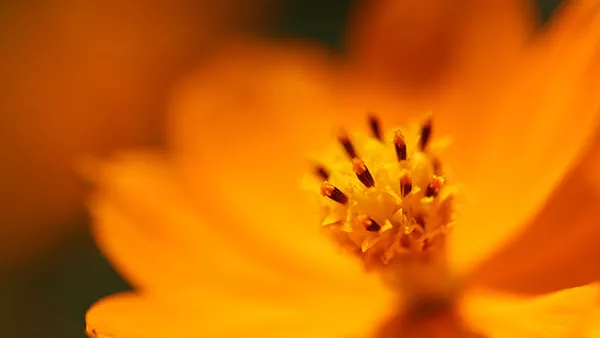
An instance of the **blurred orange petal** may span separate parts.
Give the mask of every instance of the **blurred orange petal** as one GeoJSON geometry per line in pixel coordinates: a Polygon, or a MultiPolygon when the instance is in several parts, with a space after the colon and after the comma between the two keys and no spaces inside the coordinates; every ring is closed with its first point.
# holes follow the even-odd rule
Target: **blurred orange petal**
{"type": "Polygon", "coordinates": [[[228,279],[234,281],[241,276],[254,275],[260,278],[265,277],[251,260],[241,254],[238,249],[214,232],[208,222],[200,217],[189,202],[173,175],[173,170],[166,161],[156,154],[125,155],[105,165],[97,177],[98,191],[90,204],[95,221],[94,226],[94,233],[100,247],[118,269],[134,286],[160,293],[170,292],[173,285],[192,287],[200,281],[205,286],[216,286],[228,279]],[[214,260],[211,253],[218,253],[220,258],[228,262],[228,266],[222,266],[219,260],[214,260]],[[198,264],[199,270],[189,269],[198,264]]]}
{"type": "Polygon", "coordinates": [[[545,338],[557,338],[582,337],[596,309],[600,289],[596,284],[576,288],[568,289],[534,298],[520,297],[507,294],[493,293],[485,291],[474,291],[466,295],[461,306],[461,311],[468,325],[478,332],[492,338],[501,337],[528,338],[536,337],[545,338]]]}
{"type": "MultiPolygon", "coordinates": [[[[468,81],[466,68],[480,80],[499,75],[501,66],[513,61],[525,45],[532,34],[535,21],[529,2],[516,0],[483,2],[468,0],[455,1],[441,0],[429,0],[389,1],[377,0],[361,2],[357,9],[350,27],[350,50],[361,74],[376,82],[381,81],[394,88],[396,92],[408,92],[414,95],[423,92],[430,94],[440,89],[445,90],[449,80],[460,79],[461,85],[468,81]]],[[[478,86],[485,85],[479,81],[478,86]]]]}
{"type": "Polygon", "coordinates": [[[504,247],[478,270],[475,279],[480,283],[500,289],[531,293],[547,292],[588,283],[598,279],[600,268],[598,261],[600,257],[600,247],[597,242],[600,234],[600,185],[593,181],[599,177],[597,160],[600,149],[600,139],[597,134],[593,147],[577,167],[569,173],[553,193],[548,202],[524,232],[504,247]],[[510,273],[502,268],[510,265],[510,273]]]}
{"type": "Polygon", "coordinates": [[[243,1],[229,0],[219,2],[178,0],[162,3],[107,1],[52,1],[35,6],[15,2],[3,7],[3,51],[0,57],[0,73],[3,80],[0,97],[1,122],[0,157],[0,184],[2,188],[0,222],[0,264],[13,260],[57,236],[66,226],[81,223],[70,220],[83,214],[82,188],[74,169],[78,157],[90,154],[101,154],[116,148],[160,143],[162,137],[163,109],[167,91],[173,80],[201,54],[228,35],[246,26],[260,6],[255,2],[247,7],[243,1]]]}
{"type": "Polygon", "coordinates": [[[585,338],[596,338],[600,337],[600,311],[596,310],[593,314],[592,320],[586,331],[585,338]]]}
{"type": "Polygon", "coordinates": [[[171,107],[172,117],[169,130],[172,143],[177,153],[184,156],[195,156],[190,161],[203,162],[210,166],[218,165],[222,168],[238,158],[249,163],[266,160],[271,164],[289,167],[288,161],[297,158],[297,151],[322,146],[322,142],[332,131],[332,120],[341,113],[335,109],[334,80],[335,69],[327,53],[315,46],[300,42],[250,40],[231,43],[202,64],[176,91],[171,107]]]}
{"type": "MultiPolygon", "coordinates": [[[[263,45],[248,44],[236,46],[216,58],[216,64],[210,63],[188,81],[179,92],[172,109],[174,118],[172,133],[177,161],[199,203],[207,205],[225,205],[236,212],[224,212],[217,216],[227,221],[220,226],[236,235],[238,241],[257,250],[266,249],[283,252],[290,257],[303,252],[307,246],[315,246],[314,251],[327,250],[314,240],[318,215],[300,190],[300,178],[308,172],[307,149],[322,149],[337,129],[333,127],[337,111],[331,89],[330,68],[326,67],[322,54],[296,45],[274,49],[263,45]]],[[[279,259],[271,255],[265,255],[268,260],[279,259]]],[[[320,256],[312,255],[318,261],[320,256]]]]}
{"type": "Polygon", "coordinates": [[[356,262],[338,252],[318,231],[317,227],[310,227],[312,235],[296,236],[298,242],[286,250],[281,247],[286,244],[287,236],[259,246],[252,243],[253,234],[261,234],[261,224],[265,230],[284,225],[290,235],[295,235],[294,219],[283,223],[264,220],[259,224],[254,224],[251,219],[238,225],[227,224],[232,208],[226,205],[218,206],[216,210],[208,210],[214,206],[195,203],[173,165],[155,154],[128,154],[107,164],[97,176],[98,191],[91,205],[95,221],[94,232],[100,247],[123,275],[135,286],[152,293],[173,297],[200,294],[212,297],[226,295],[284,302],[304,297],[309,294],[326,294],[334,290],[351,294],[366,292],[375,299],[389,295],[376,276],[364,274],[356,262]]]}
{"type": "MultiPolygon", "coordinates": [[[[450,257],[455,266],[469,267],[524,228],[525,222],[530,221],[560,181],[581,158],[590,141],[590,137],[595,129],[600,106],[599,86],[600,72],[600,6],[593,6],[594,1],[578,1],[561,13],[561,18],[529,53],[518,74],[502,94],[486,107],[478,107],[486,117],[485,125],[476,127],[486,130],[485,138],[471,140],[481,152],[476,161],[470,161],[468,150],[460,161],[452,162],[453,167],[460,181],[464,182],[465,199],[458,226],[451,239],[452,252],[450,257]]],[[[464,151],[470,147],[460,147],[467,142],[456,142],[453,146],[455,151],[464,151]]]]}
{"type": "Polygon", "coordinates": [[[86,332],[92,337],[103,338],[107,337],[124,338],[183,337],[318,337],[326,338],[358,336],[367,338],[382,315],[381,310],[366,299],[354,298],[338,298],[333,295],[329,298],[308,297],[302,302],[295,305],[275,306],[264,301],[246,302],[238,300],[234,302],[217,298],[206,300],[190,299],[189,303],[177,303],[154,299],[143,295],[131,294],[122,294],[109,297],[95,304],[86,315],[86,332]]]}

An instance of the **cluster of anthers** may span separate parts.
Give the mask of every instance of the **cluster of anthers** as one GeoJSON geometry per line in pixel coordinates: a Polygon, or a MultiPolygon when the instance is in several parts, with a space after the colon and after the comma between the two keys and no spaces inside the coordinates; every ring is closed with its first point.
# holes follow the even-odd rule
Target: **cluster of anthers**
{"type": "Polygon", "coordinates": [[[314,169],[321,182],[320,186],[322,214],[322,226],[336,241],[368,262],[378,261],[388,264],[401,255],[427,252],[442,249],[455,217],[454,189],[446,180],[445,168],[440,160],[440,153],[448,142],[432,140],[432,118],[427,118],[424,123],[407,128],[394,129],[388,134],[383,134],[377,117],[369,116],[371,135],[357,133],[350,136],[343,130],[339,137],[339,144],[329,152],[328,157],[314,169]]]}

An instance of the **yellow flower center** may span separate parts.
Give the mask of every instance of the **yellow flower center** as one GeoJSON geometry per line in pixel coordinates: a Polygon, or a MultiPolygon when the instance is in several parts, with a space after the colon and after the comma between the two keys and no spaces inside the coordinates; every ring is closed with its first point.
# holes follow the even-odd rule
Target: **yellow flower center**
{"type": "Polygon", "coordinates": [[[446,143],[432,139],[433,125],[430,117],[424,123],[410,127],[393,129],[386,133],[382,132],[379,121],[372,115],[369,120],[371,134],[357,133],[350,136],[343,130],[339,137],[339,142],[327,155],[325,161],[316,166],[315,173],[322,182],[320,188],[320,202],[322,213],[321,225],[334,240],[352,253],[361,257],[368,266],[382,263],[386,265],[403,256],[425,253],[442,249],[453,224],[455,212],[454,190],[448,181],[444,166],[440,159],[440,154],[446,143]]]}

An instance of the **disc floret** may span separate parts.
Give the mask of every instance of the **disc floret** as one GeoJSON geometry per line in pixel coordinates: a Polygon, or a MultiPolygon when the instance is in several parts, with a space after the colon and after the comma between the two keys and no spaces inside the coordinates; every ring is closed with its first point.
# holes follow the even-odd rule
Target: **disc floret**
{"type": "Polygon", "coordinates": [[[433,121],[429,117],[422,124],[406,128],[395,128],[384,134],[378,120],[372,114],[369,118],[371,134],[358,133],[350,135],[343,130],[338,137],[338,143],[315,170],[317,179],[321,181],[320,191],[322,196],[320,203],[322,210],[321,225],[338,243],[367,262],[377,261],[388,264],[402,255],[427,252],[442,249],[455,219],[454,190],[449,183],[440,155],[445,142],[433,140],[433,121]]]}

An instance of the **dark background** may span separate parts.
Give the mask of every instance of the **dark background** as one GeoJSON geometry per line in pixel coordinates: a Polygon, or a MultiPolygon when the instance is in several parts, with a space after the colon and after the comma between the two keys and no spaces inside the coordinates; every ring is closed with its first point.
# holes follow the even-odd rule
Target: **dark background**
{"type": "MultiPolygon", "coordinates": [[[[128,285],[114,271],[96,248],[87,228],[88,219],[84,213],[71,221],[77,225],[71,228],[81,229],[64,238],[37,258],[3,272],[0,278],[0,337],[41,338],[60,338],[83,337],[84,313],[89,306],[102,296],[119,291],[128,289],[128,285]]],[[[333,2],[325,6],[321,0],[285,0],[277,23],[271,24],[270,33],[275,36],[301,37],[319,40],[334,50],[343,50],[341,35],[343,31],[347,12],[354,1],[346,0],[333,2]]],[[[560,2],[559,0],[542,0],[540,17],[542,21],[547,19],[560,2]]]]}

